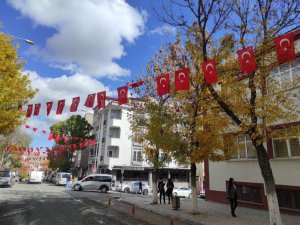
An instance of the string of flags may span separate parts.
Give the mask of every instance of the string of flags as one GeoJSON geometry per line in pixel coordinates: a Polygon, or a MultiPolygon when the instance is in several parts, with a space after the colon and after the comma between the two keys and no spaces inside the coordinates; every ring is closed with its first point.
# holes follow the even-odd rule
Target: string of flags
{"type": "MultiPolygon", "coordinates": [[[[296,57],[294,39],[295,41],[295,32],[290,32],[274,39],[274,43],[276,51],[278,64],[282,64],[294,60],[296,57]]],[[[241,74],[246,75],[255,72],[256,68],[256,63],[255,54],[253,46],[249,46],[237,51],[238,59],[240,66],[241,74]]],[[[211,85],[218,82],[218,75],[216,63],[214,59],[212,59],[201,63],[206,85],[211,85]]],[[[174,87],[175,91],[190,90],[189,68],[185,68],[175,71],[174,87]]],[[[162,96],[170,92],[170,77],[168,73],[162,74],[156,77],[157,93],[158,96],[162,96]]],[[[97,93],[89,94],[85,102],[84,106],[90,108],[94,107],[95,98],[97,98],[98,109],[105,108],[105,100],[107,99],[106,92],[102,91],[97,93]]],[[[128,88],[135,88],[142,85],[144,83],[141,79],[140,81],[118,88],[118,101],[119,105],[126,104],[128,101],[127,94],[128,96],[128,88]]],[[[34,111],[33,108],[33,104],[29,104],[26,113],[26,117],[30,117],[31,115],[38,116],[41,108],[41,103],[34,104],[34,111]]],[[[70,112],[76,112],[80,101],[80,97],[73,97],[70,112]]],[[[62,114],[65,104],[65,99],[58,101],[56,112],[57,115],[62,114]]],[[[46,102],[47,110],[47,116],[49,115],[53,105],[53,102],[46,102]]],[[[19,110],[22,110],[22,106],[19,106],[19,110]]]]}

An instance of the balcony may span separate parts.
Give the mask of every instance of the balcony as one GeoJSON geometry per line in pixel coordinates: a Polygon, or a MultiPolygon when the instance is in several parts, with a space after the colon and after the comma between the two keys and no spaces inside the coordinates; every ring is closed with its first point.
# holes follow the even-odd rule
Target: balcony
{"type": "Polygon", "coordinates": [[[121,146],[122,144],[122,142],[120,138],[108,138],[108,143],[107,141],[108,146],[121,146]]]}
{"type": "Polygon", "coordinates": [[[121,127],[122,126],[124,122],[121,121],[123,120],[117,119],[110,119],[109,124],[110,127],[121,127]]]}

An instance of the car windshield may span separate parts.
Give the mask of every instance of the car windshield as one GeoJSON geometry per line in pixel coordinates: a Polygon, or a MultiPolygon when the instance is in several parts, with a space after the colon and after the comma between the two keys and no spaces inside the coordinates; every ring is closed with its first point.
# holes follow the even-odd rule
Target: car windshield
{"type": "Polygon", "coordinates": [[[68,174],[62,174],[62,178],[67,178],[71,176],[68,174]]]}
{"type": "Polygon", "coordinates": [[[10,177],[10,175],[9,171],[0,171],[0,177],[10,177]]]}

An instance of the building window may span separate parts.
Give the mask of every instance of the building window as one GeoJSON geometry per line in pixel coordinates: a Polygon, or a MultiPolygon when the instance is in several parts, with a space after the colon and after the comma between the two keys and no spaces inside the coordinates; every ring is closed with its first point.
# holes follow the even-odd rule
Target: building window
{"type": "Polygon", "coordinates": [[[276,158],[282,158],[295,157],[300,156],[300,135],[288,137],[288,130],[285,131],[287,132],[283,131],[283,134],[279,137],[273,138],[272,140],[274,156],[276,158]]]}
{"type": "Polygon", "coordinates": [[[108,149],[108,157],[117,158],[119,157],[119,147],[117,146],[109,146],[108,149]]]}
{"type": "Polygon", "coordinates": [[[134,148],[133,151],[133,161],[136,162],[142,162],[142,149],[138,148],[134,148]]]}
{"type": "Polygon", "coordinates": [[[122,111],[119,109],[112,109],[110,114],[110,118],[113,119],[121,119],[122,111]]]}
{"type": "Polygon", "coordinates": [[[229,154],[229,159],[234,159],[253,158],[257,158],[256,150],[249,136],[250,135],[244,135],[237,137],[238,149],[238,150],[233,152],[229,154]]]}
{"type": "Polygon", "coordinates": [[[240,185],[236,185],[237,187],[238,199],[241,201],[256,203],[262,203],[261,190],[261,188],[259,187],[252,186],[240,185]]]}
{"type": "Polygon", "coordinates": [[[102,143],[105,143],[105,137],[102,138],[102,143]]]}
{"type": "Polygon", "coordinates": [[[277,189],[277,195],[278,199],[279,207],[293,209],[300,210],[300,191],[285,190],[281,189],[277,189]]]}
{"type": "Polygon", "coordinates": [[[271,71],[271,75],[268,79],[268,94],[269,94],[283,90],[289,89],[299,85],[300,71],[300,59],[297,59],[290,63],[286,63],[281,65],[275,69],[271,71]]]}
{"type": "Polygon", "coordinates": [[[110,127],[109,130],[109,137],[112,138],[120,138],[120,128],[118,127],[110,127]]]}

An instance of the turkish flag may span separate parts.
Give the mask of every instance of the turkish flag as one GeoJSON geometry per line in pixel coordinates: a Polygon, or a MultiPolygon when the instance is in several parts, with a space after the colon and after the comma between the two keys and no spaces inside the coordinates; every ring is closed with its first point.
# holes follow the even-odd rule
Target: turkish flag
{"type": "Polygon", "coordinates": [[[274,39],[277,55],[277,60],[279,64],[280,64],[294,60],[296,56],[295,50],[295,46],[294,42],[295,36],[294,32],[290,32],[292,33],[285,34],[278,37],[274,39]]]}
{"type": "Polygon", "coordinates": [[[76,112],[80,101],[80,97],[74,97],[72,101],[71,107],[70,108],[70,112],[76,112]]]}
{"type": "Polygon", "coordinates": [[[36,104],[35,105],[34,114],[32,115],[37,116],[38,116],[40,111],[41,105],[40,103],[36,104]]]}
{"type": "Polygon", "coordinates": [[[48,137],[48,140],[52,140],[53,138],[53,133],[50,133],[48,137]]]}
{"type": "Polygon", "coordinates": [[[189,70],[188,68],[187,68],[181,70],[175,71],[175,91],[185,90],[189,90],[190,88],[189,70]]]}
{"type": "Polygon", "coordinates": [[[29,125],[25,125],[26,128],[30,128],[30,126],[29,125]]]}
{"type": "Polygon", "coordinates": [[[106,91],[102,91],[104,92],[98,92],[97,95],[97,99],[98,109],[105,108],[106,95],[106,91]]]}
{"type": "Polygon", "coordinates": [[[124,87],[120,87],[116,90],[118,90],[118,103],[119,105],[126,104],[128,101],[127,97],[128,91],[128,86],[122,86],[124,87]]]}
{"type": "Polygon", "coordinates": [[[60,138],[60,134],[57,134],[54,140],[55,142],[59,142],[60,138]]]}
{"type": "Polygon", "coordinates": [[[67,141],[67,136],[65,135],[63,136],[64,142],[65,144],[67,141]]]}
{"type": "Polygon", "coordinates": [[[98,140],[93,139],[95,140],[93,140],[91,145],[93,146],[91,147],[94,147],[97,141],[98,140]]]}
{"type": "Polygon", "coordinates": [[[65,105],[65,100],[63,99],[64,100],[59,100],[57,106],[56,115],[58,115],[62,114],[63,109],[65,105]]]}
{"type": "Polygon", "coordinates": [[[142,81],[140,81],[130,84],[131,88],[135,88],[139,86],[143,85],[144,81],[140,80],[142,81]]]}
{"type": "Polygon", "coordinates": [[[46,131],[46,130],[42,130],[42,131],[45,135],[46,131]]]}
{"type": "Polygon", "coordinates": [[[31,117],[32,112],[33,108],[33,105],[31,104],[29,104],[27,109],[26,116],[27,117],[31,117]]]}
{"type": "Polygon", "coordinates": [[[83,149],[83,143],[79,143],[80,147],[80,149],[83,149]]]}
{"type": "Polygon", "coordinates": [[[53,102],[48,102],[46,103],[47,107],[47,117],[49,115],[53,105],[53,102]]]}
{"type": "Polygon", "coordinates": [[[38,129],[39,128],[33,128],[33,130],[35,133],[38,129]]]}
{"type": "Polygon", "coordinates": [[[170,92],[170,83],[169,74],[163,74],[161,75],[156,78],[157,90],[157,95],[160,96],[167,94],[170,92]]]}
{"type": "Polygon", "coordinates": [[[22,110],[22,105],[19,105],[18,108],[19,111],[22,110]]]}
{"type": "Polygon", "coordinates": [[[256,64],[255,57],[254,53],[253,46],[249,46],[249,47],[239,50],[237,52],[242,73],[245,75],[245,74],[249,74],[255,72],[256,68],[256,64]]]}
{"type": "Polygon", "coordinates": [[[207,61],[202,63],[202,69],[204,74],[206,85],[210,85],[214,83],[218,82],[217,70],[215,62],[216,61],[212,59],[212,60],[207,61]]]}
{"type": "Polygon", "coordinates": [[[89,94],[84,105],[85,106],[91,108],[93,108],[94,104],[95,97],[95,93],[93,94],[89,94]]]}
{"type": "Polygon", "coordinates": [[[72,145],[68,145],[68,150],[72,150],[72,145]]]}

